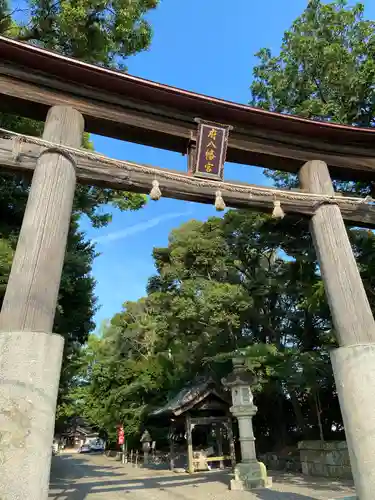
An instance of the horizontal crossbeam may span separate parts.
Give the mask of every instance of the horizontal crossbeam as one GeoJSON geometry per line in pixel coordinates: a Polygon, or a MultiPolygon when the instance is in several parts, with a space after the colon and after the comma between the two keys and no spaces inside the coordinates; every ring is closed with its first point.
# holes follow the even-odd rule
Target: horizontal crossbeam
{"type": "MultiPolygon", "coordinates": [[[[217,182],[209,180],[195,178],[184,173],[125,161],[119,161],[99,155],[82,152],[82,156],[78,154],[75,159],[77,164],[77,175],[79,183],[139,193],[149,193],[154,179],[159,181],[162,196],[172,198],[209,204],[214,204],[216,190],[220,190],[227,207],[252,209],[267,213],[272,213],[275,199],[279,200],[285,213],[298,214],[305,216],[310,216],[314,214],[317,207],[321,202],[319,198],[296,191],[289,191],[232,182],[217,182]]],[[[12,172],[17,171],[31,175],[35,168],[37,159],[43,149],[41,145],[22,142],[19,150],[15,155],[15,141],[9,138],[0,138],[0,169],[12,172]]],[[[334,202],[339,205],[344,219],[349,223],[361,227],[375,228],[375,206],[358,198],[358,203],[354,197],[349,200],[342,196],[335,198],[334,202]]]]}
{"type": "Polygon", "coordinates": [[[192,417],[191,420],[191,424],[198,425],[205,425],[218,424],[228,422],[228,416],[220,416],[218,417],[192,417]]]}
{"type": "Polygon", "coordinates": [[[49,108],[56,105],[68,105],[79,111],[85,117],[86,131],[110,137],[168,150],[185,153],[192,136],[197,130],[196,118],[215,121],[233,126],[228,142],[227,161],[247,165],[253,165],[296,173],[307,160],[320,160],[326,162],[333,178],[345,180],[362,180],[373,181],[375,177],[375,155],[374,142],[375,132],[371,130],[321,123],[283,115],[211,98],[135,78],[125,74],[86,64],[26,45],[18,44],[0,37],[0,51],[3,55],[1,47],[5,47],[10,58],[0,61],[0,110],[43,121],[49,108]]]}
{"type": "MultiPolygon", "coordinates": [[[[205,462],[216,462],[228,460],[231,460],[231,458],[232,457],[224,455],[226,456],[214,457],[204,457],[205,462]]],[[[194,459],[194,463],[197,464],[201,463],[200,462],[200,460],[198,459],[194,459]]]]}

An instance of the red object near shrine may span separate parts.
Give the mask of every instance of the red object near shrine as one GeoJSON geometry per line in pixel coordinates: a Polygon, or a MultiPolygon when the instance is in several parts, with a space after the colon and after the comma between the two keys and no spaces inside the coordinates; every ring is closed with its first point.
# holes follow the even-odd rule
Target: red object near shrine
{"type": "Polygon", "coordinates": [[[125,438],[123,426],[118,426],[117,430],[118,436],[118,444],[123,446],[125,438]]]}

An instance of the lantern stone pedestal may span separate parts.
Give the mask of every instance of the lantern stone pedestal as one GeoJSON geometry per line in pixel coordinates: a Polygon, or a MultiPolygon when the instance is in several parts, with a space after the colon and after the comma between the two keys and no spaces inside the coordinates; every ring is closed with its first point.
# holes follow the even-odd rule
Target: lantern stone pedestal
{"type": "Polygon", "coordinates": [[[149,462],[149,452],[151,448],[152,439],[150,433],[146,430],[145,430],[141,437],[140,442],[142,443],[142,447],[144,454],[144,465],[147,465],[149,462]]]}
{"type": "Polygon", "coordinates": [[[268,477],[266,467],[263,463],[255,460],[253,463],[241,463],[236,466],[234,473],[234,479],[231,479],[230,484],[230,489],[234,491],[252,491],[257,489],[272,488],[272,478],[268,477]]]}
{"type": "Polygon", "coordinates": [[[234,477],[230,483],[230,490],[236,490],[247,491],[259,488],[270,488],[272,485],[272,478],[267,477],[267,471],[265,465],[261,462],[257,461],[256,454],[252,420],[257,411],[257,407],[253,404],[253,397],[250,386],[254,382],[254,378],[250,372],[246,370],[243,357],[233,358],[233,372],[225,379],[223,379],[223,385],[231,389],[233,406],[230,409],[231,413],[237,418],[239,429],[239,436],[241,451],[241,462],[237,464],[234,470],[234,477]]]}

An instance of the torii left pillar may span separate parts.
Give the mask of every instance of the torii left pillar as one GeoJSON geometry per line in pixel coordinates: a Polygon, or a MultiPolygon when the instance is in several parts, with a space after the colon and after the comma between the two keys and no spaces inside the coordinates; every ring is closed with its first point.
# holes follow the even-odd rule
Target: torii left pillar
{"type": "MultiPolygon", "coordinates": [[[[55,148],[45,148],[41,153],[36,166],[0,317],[0,499],[5,500],[47,500],[56,405],[64,341],[62,337],[52,333],[76,183],[76,175],[73,157],[55,148]]],[[[84,120],[80,113],[69,107],[57,106],[49,109],[42,138],[56,144],[80,147],[84,128],[84,120]]]]}

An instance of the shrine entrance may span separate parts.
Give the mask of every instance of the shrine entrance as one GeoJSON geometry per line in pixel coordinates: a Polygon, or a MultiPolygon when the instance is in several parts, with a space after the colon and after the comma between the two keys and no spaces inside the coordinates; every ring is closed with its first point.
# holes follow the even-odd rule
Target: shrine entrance
{"type": "Polygon", "coordinates": [[[52,331],[76,182],[150,194],[154,200],[163,196],[214,204],[221,211],[225,206],[257,209],[281,217],[291,212],[311,218],[311,229],[339,346],[331,355],[357,492],[360,500],[372,500],[375,489],[375,323],[343,222],[375,228],[375,211],[373,200],[342,196],[335,192],[330,178],[375,181],[375,131],[305,120],[203,96],[80,62],[0,36],[0,110],[46,121],[42,140],[0,129],[0,165],[3,170],[32,175],[31,188],[0,317],[0,465],[0,488],[4,497],[44,500],[48,497],[48,481],[55,408],[64,340],[52,331]],[[188,173],[183,173],[109,158],[80,149],[83,130],[188,155],[188,173]],[[291,191],[274,189],[223,180],[224,160],[298,173],[301,189],[291,191]]]}
{"type": "Polygon", "coordinates": [[[235,449],[232,426],[232,416],[230,412],[231,399],[217,383],[209,379],[198,380],[190,386],[183,389],[171,400],[162,407],[155,410],[150,414],[149,418],[156,421],[164,422],[168,421],[169,426],[170,458],[170,469],[186,468],[189,473],[199,471],[210,470],[210,466],[219,465],[221,470],[226,466],[230,466],[234,469],[236,462],[235,449]],[[214,437],[213,442],[209,442],[210,436],[214,437]],[[194,428],[197,431],[193,437],[194,428]]]}

